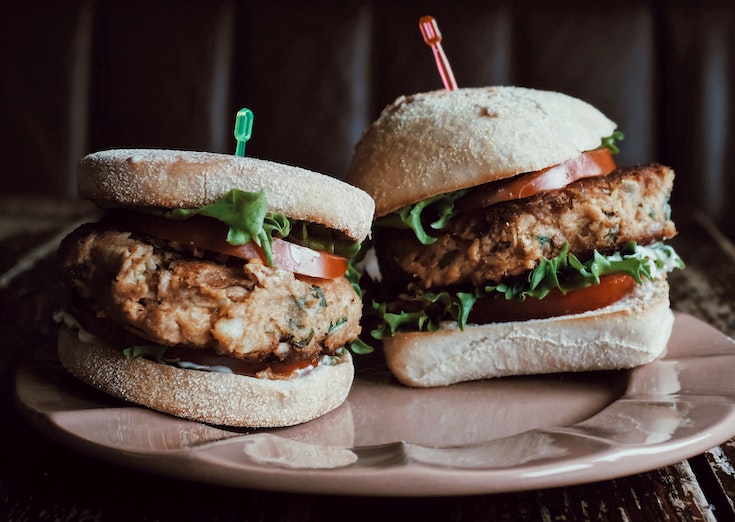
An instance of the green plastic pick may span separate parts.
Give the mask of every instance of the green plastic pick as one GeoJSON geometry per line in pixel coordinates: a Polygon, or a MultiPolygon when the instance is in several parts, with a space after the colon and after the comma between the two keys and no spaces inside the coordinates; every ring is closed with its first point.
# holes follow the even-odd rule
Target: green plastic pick
{"type": "Polygon", "coordinates": [[[234,136],[237,141],[236,152],[234,153],[238,156],[244,156],[246,142],[252,137],[252,129],[254,116],[251,110],[247,108],[242,108],[237,113],[235,121],[234,136]]]}

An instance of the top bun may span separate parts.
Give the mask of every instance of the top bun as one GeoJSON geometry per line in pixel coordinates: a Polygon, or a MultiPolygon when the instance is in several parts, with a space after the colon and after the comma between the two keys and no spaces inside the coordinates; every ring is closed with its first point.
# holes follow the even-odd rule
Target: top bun
{"type": "Polygon", "coordinates": [[[335,178],[300,168],[250,157],[202,152],[153,149],[119,149],[96,152],[81,159],[78,169],[78,193],[81,198],[92,200],[103,207],[128,206],[150,206],[168,208],[196,208],[211,203],[233,189],[254,192],[264,189],[269,211],[282,213],[290,218],[318,223],[343,232],[357,242],[362,242],[370,231],[375,203],[365,192],[335,178]]]}
{"type": "Polygon", "coordinates": [[[440,194],[462,189],[555,165],[600,146],[601,139],[612,134],[616,125],[595,108],[580,100],[560,93],[507,86],[435,91],[400,97],[391,105],[385,108],[380,116],[365,132],[357,144],[346,181],[366,190],[375,200],[377,218],[409,204],[440,194]]]}

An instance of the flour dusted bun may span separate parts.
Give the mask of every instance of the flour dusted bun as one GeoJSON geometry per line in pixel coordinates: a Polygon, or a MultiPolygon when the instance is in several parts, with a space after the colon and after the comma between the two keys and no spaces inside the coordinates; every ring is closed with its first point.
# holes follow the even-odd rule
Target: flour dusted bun
{"type": "Polygon", "coordinates": [[[664,352],[673,327],[673,315],[669,306],[669,287],[664,279],[638,287],[630,296],[608,307],[579,314],[527,321],[470,325],[461,330],[455,324],[446,326],[435,332],[420,332],[402,333],[384,340],[384,348],[387,365],[401,383],[416,387],[435,387],[466,381],[507,376],[602,370],[626,369],[652,362],[664,352]]]}
{"type": "Polygon", "coordinates": [[[580,100],[561,93],[507,86],[436,91],[400,97],[383,111],[379,118],[368,128],[356,146],[346,181],[365,190],[376,200],[376,217],[380,217],[406,205],[439,194],[474,186],[555,165],[601,145],[601,139],[612,134],[617,126],[594,107],[580,100]]]}
{"type": "Polygon", "coordinates": [[[351,355],[347,350],[335,365],[321,365],[304,375],[288,380],[269,380],[233,374],[183,369],[137,357],[128,359],[121,350],[113,348],[100,341],[80,340],[76,329],[63,326],[59,333],[58,352],[62,365],[79,379],[108,394],[161,412],[196,421],[219,425],[254,428],[291,426],[312,420],[336,408],[344,402],[353,383],[354,371],[351,355]]]}
{"type": "Polygon", "coordinates": [[[659,356],[666,347],[673,324],[665,273],[684,265],[663,242],[677,234],[668,210],[674,171],[657,164],[632,168],[618,167],[613,159],[616,125],[590,104],[562,93],[509,86],[432,91],[398,98],[365,132],[356,146],[346,180],[368,192],[376,201],[374,252],[377,266],[367,273],[372,280],[365,295],[375,303],[383,350],[389,370],[406,386],[433,387],[467,381],[506,376],[620,369],[644,365],[659,356]],[[416,331],[425,324],[440,325],[437,331],[416,331]],[[416,204],[409,214],[391,212],[416,204]],[[659,282],[636,285],[650,276],[659,282]]]}
{"type": "Polygon", "coordinates": [[[131,206],[177,208],[196,208],[211,203],[232,189],[253,192],[264,189],[270,211],[282,213],[291,218],[318,223],[342,232],[359,243],[368,235],[372,222],[374,202],[365,192],[337,179],[301,168],[249,157],[203,152],[154,149],[120,149],[96,152],[83,158],[78,166],[78,191],[80,198],[92,200],[103,206],[131,206]]]}

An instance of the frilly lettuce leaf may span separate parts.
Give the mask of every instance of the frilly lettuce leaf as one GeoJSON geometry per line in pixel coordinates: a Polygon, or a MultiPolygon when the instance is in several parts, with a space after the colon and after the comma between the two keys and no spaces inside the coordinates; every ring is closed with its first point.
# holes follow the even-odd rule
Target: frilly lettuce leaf
{"type": "Polygon", "coordinates": [[[265,254],[268,264],[272,267],[273,262],[271,245],[274,235],[283,239],[290,233],[291,223],[285,215],[278,213],[268,213],[266,197],[263,190],[256,192],[248,192],[237,189],[233,189],[215,202],[196,209],[188,209],[184,208],[170,210],[164,215],[170,219],[187,219],[195,215],[201,215],[216,219],[228,225],[227,242],[233,245],[243,245],[252,241],[262,248],[265,254]]]}
{"type": "Polygon", "coordinates": [[[600,148],[607,148],[612,152],[610,153],[616,154],[620,152],[616,142],[624,139],[624,133],[620,131],[614,131],[612,135],[602,138],[602,142],[600,148]]]}
{"type": "Polygon", "coordinates": [[[136,345],[124,349],[123,352],[126,357],[130,359],[138,357],[142,357],[148,359],[158,362],[164,362],[168,360],[163,358],[168,347],[157,344],[151,343],[149,344],[136,345]]]}
{"type": "Polygon", "coordinates": [[[335,254],[348,259],[351,259],[357,255],[360,249],[360,244],[347,238],[344,234],[320,224],[303,221],[297,221],[292,223],[291,230],[288,239],[298,244],[309,247],[316,250],[335,254]]]}
{"type": "Polygon", "coordinates": [[[379,227],[409,229],[413,230],[417,238],[424,245],[433,244],[436,240],[427,229],[440,230],[445,227],[454,214],[454,202],[466,193],[466,189],[431,197],[402,208],[393,213],[376,220],[375,226],[379,227]]]}
{"type": "Polygon", "coordinates": [[[349,259],[356,254],[360,245],[340,233],[318,224],[291,220],[283,214],[267,212],[267,201],[264,191],[248,192],[237,189],[233,189],[216,201],[197,209],[175,209],[165,212],[164,216],[170,219],[187,219],[195,215],[200,215],[216,219],[228,225],[227,242],[233,245],[242,245],[252,241],[262,248],[269,266],[273,266],[272,249],[272,241],[274,237],[282,238],[313,249],[336,254],[349,259]]]}
{"type": "Polygon", "coordinates": [[[572,290],[598,284],[602,275],[617,273],[629,274],[641,285],[644,279],[652,280],[677,268],[684,268],[684,263],[671,246],[659,243],[643,247],[631,241],[620,251],[612,255],[605,256],[595,251],[593,257],[585,263],[569,252],[567,244],[555,258],[543,260],[526,278],[496,285],[488,285],[466,292],[450,292],[426,293],[416,296],[400,295],[402,310],[389,311],[386,303],[372,302],[372,309],[367,312],[377,317],[378,326],[370,332],[373,338],[380,340],[392,335],[399,331],[435,331],[442,321],[456,321],[461,329],[465,328],[470,312],[477,299],[499,293],[509,300],[533,298],[542,299],[555,288],[564,293],[572,290]],[[430,316],[423,304],[433,304],[430,316]]]}

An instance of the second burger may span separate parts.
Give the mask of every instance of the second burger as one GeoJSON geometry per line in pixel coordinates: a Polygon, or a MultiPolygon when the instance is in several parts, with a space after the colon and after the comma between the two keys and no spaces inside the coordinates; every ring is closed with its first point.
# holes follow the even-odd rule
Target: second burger
{"type": "Polygon", "coordinates": [[[629,368],[652,361],[664,352],[673,324],[666,273],[684,265],[670,246],[662,243],[676,234],[669,203],[675,172],[657,164],[618,169],[613,158],[621,135],[612,121],[591,105],[561,93],[505,86],[436,91],[400,98],[386,108],[359,140],[346,180],[368,192],[376,201],[374,248],[380,270],[366,285],[366,310],[375,317],[373,336],[381,340],[389,368],[403,384],[424,387],[445,385],[468,380],[515,375],[629,368]]]}

